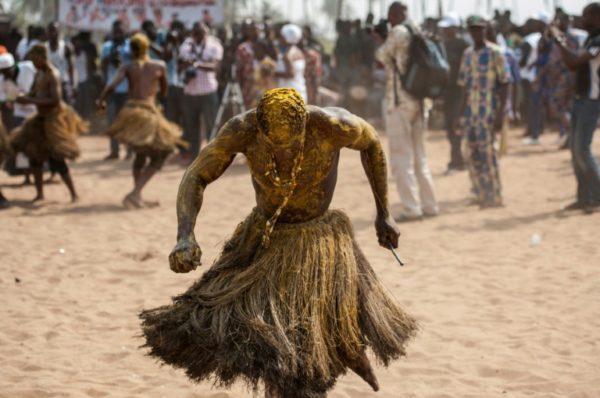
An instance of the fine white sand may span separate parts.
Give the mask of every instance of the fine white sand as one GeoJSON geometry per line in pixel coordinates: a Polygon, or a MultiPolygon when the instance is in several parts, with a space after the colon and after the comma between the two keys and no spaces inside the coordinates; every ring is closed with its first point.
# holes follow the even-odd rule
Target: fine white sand
{"type": "MultiPolygon", "coordinates": [[[[397,297],[400,303],[420,321],[422,331],[409,347],[408,357],[376,370],[382,389],[377,395],[353,373],[341,378],[330,397],[416,397],[420,398],[515,397],[596,398],[600,396],[600,215],[560,214],[557,209],[574,198],[575,182],[568,152],[557,152],[550,143],[555,137],[546,134],[540,147],[521,147],[513,131],[511,153],[500,162],[506,208],[483,211],[468,205],[469,187],[467,173],[442,177],[449,151],[443,132],[429,132],[427,148],[443,213],[437,218],[399,226],[403,232],[399,253],[407,265],[401,269],[388,251],[378,247],[374,231],[374,202],[357,153],[348,150],[343,153],[334,205],[347,211],[355,227],[358,240],[381,279],[397,297]],[[540,245],[530,245],[533,234],[541,236],[540,245]]],[[[170,164],[150,183],[146,191],[147,199],[160,199],[160,208],[135,211],[123,210],[121,200],[132,184],[129,162],[103,163],[109,143],[102,137],[81,138],[84,156],[71,167],[82,201],[70,206],[66,188],[59,183],[47,186],[45,203],[33,206],[25,202],[34,196],[34,189],[10,186],[21,181],[0,175],[5,195],[16,202],[16,206],[0,213],[0,397],[84,397],[253,397],[253,393],[240,384],[228,391],[190,383],[182,372],[160,366],[140,349],[138,311],[168,303],[171,296],[181,293],[214,261],[224,241],[255,204],[247,168],[239,162],[207,190],[196,233],[204,252],[204,268],[185,276],[169,271],[167,257],[176,240],[175,196],[183,170],[170,164]]],[[[391,204],[397,214],[399,200],[390,177],[391,204]]]]}

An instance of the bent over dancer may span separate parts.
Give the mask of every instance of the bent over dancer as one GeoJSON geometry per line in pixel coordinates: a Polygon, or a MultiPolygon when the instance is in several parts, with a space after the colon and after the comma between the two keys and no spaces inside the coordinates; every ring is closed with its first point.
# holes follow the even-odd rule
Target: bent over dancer
{"type": "Polygon", "coordinates": [[[362,119],[342,109],[306,107],[300,94],[292,89],[274,89],[264,93],[257,108],[231,119],[185,172],[178,194],[178,242],[170,256],[171,269],[176,272],[190,272],[200,265],[201,251],[196,241],[194,229],[206,186],[223,174],[238,152],[247,157],[258,204],[225,245],[220,258],[200,279],[170,305],[142,312],[143,331],[150,354],[173,366],[184,369],[193,381],[213,380],[227,387],[239,378],[255,386],[260,380],[266,384],[266,397],[290,398],[325,397],[338,378],[350,368],[377,390],[379,386],[365,352],[368,346],[385,366],[405,353],[405,343],[416,331],[416,321],[403,311],[378,279],[356,242],[350,221],[342,211],[329,209],[336,183],[340,149],[358,149],[375,198],[377,213],[375,224],[379,244],[384,247],[397,246],[399,233],[388,207],[386,159],[375,130],[362,119]]]}

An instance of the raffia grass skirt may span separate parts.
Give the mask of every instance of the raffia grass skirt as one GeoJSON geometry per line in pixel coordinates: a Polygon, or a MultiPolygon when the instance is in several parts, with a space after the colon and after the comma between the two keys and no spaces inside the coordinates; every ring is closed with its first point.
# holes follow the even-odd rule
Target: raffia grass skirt
{"type": "Polygon", "coordinates": [[[255,387],[261,379],[285,392],[284,397],[308,397],[326,392],[346,370],[350,361],[358,357],[369,346],[383,365],[405,354],[404,345],[416,331],[416,321],[403,311],[376,277],[371,267],[355,242],[350,221],[342,211],[329,211],[319,218],[300,224],[276,224],[269,247],[263,247],[261,241],[266,219],[255,209],[247,219],[238,226],[216,263],[182,295],[174,298],[173,304],[141,312],[143,334],[150,354],[165,363],[185,370],[188,377],[197,382],[210,379],[219,386],[229,386],[238,378],[255,387]]]}
{"type": "Polygon", "coordinates": [[[182,139],[182,133],[179,126],[167,120],[158,107],[145,101],[129,100],[121,110],[115,120],[111,125],[106,132],[107,135],[132,148],[134,151],[142,153],[163,152],[173,152],[177,146],[187,146],[186,142],[182,139]]]}
{"type": "Polygon", "coordinates": [[[44,161],[51,157],[58,159],[76,159],[80,154],[80,149],[77,143],[77,138],[88,130],[88,126],[70,106],[62,102],[45,116],[35,114],[26,119],[23,124],[15,129],[11,136],[11,144],[16,152],[22,152],[30,159],[36,161],[44,161]]]}

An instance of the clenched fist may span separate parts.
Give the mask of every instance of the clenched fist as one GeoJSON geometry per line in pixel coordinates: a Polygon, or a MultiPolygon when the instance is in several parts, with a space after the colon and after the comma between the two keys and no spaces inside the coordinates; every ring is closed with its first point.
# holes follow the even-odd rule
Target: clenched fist
{"type": "Polygon", "coordinates": [[[179,240],[175,247],[169,255],[169,260],[171,271],[178,273],[186,273],[194,270],[201,265],[201,260],[202,252],[198,244],[193,237],[179,240]]]}

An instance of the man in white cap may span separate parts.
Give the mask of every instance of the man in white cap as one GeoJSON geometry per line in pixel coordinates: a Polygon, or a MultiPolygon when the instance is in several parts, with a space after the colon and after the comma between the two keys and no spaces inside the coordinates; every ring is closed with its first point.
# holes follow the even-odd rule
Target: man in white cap
{"type": "MultiPolygon", "coordinates": [[[[26,118],[36,112],[36,107],[32,104],[22,104],[15,102],[18,96],[29,93],[35,78],[36,70],[32,62],[28,61],[15,62],[14,56],[11,53],[5,52],[0,53],[0,99],[4,102],[8,103],[13,112],[12,123],[7,127],[10,129],[21,125],[26,118]]],[[[16,161],[14,157],[8,157],[7,162],[7,170],[12,175],[22,174],[24,169],[18,170],[16,161]]],[[[29,179],[28,177],[25,182],[28,183],[29,179]]],[[[20,153],[19,157],[25,156],[20,153]]]]}
{"type": "Polygon", "coordinates": [[[276,75],[278,79],[278,86],[282,88],[294,88],[303,98],[307,103],[307,92],[306,83],[304,75],[306,66],[306,62],[304,54],[297,44],[301,41],[303,33],[301,28],[294,24],[286,24],[280,29],[281,46],[281,50],[278,55],[276,71],[276,75]]]}
{"type": "Polygon", "coordinates": [[[438,27],[441,28],[442,42],[450,69],[450,79],[443,98],[444,104],[444,122],[448,138],[451,148],[449,161],[446,174],[448,175],[465,169],[465,165],[461,149],[462,135],[456,133],[455,127],[460,111],[460,103],[456,99],[460,97],[461,89],[457,84],[460,65],[464,51],[469,47],[468,43],[459,31],[461,23],[457,14],[453,12],[448,14],[438,23],[438,27]]]}
{"type": "MultiPolygon", "coordinates": [[[[424,141],[425,122],[423,101],[412,96],[402,88],[401,76],[405,71],[409,56],[409,49],[412,35],[405,22],[407,18],[407,6],[397,0],[389,6],[388,19],[392,27],[385,42],[380,46],[376,53],[377,59],[385,65],[387,74],[386,97],[386,131],[388,136],[390,152],[390,161],[392,172],[396,180],[396,185],[403,207],[402,213],[396,217],[396,221],[401,222],[420,220],[424,216],[435,216],[438,212],[438,206],[433,187],[433,183],[425,152],[424,141]]],[[[413,31],[417,28],[411,27],[413,31]]]]}

